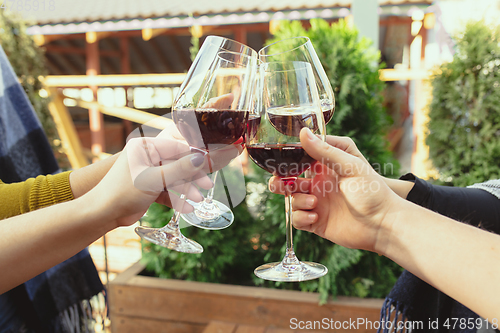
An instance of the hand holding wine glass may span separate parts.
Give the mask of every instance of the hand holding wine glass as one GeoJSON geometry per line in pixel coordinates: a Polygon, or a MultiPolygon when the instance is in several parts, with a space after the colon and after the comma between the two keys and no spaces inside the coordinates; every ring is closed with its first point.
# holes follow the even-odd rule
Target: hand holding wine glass
{"type": "MultiPolygon", "coordinates": [[[[232,144],[242,136],[245,129],[248,112],[248,105],[252,100],[253,88],[251,84],[255,75],[256,70],[257,56],[250,56],[237,52],[226,51],[223,47],[227,41],[223,38],[213,37],[204,43],[192,65],[176,99],[172,107],[174,120],[180,132],[189,144],[191,152],[204,156],[211,172],[215,171],[212,158],[216,159],[216,154],[208,155],[209,151],[222,150],[228,147],[234,149],[232,144]],[[236,89],[226,92],[214,88],[227,86],[219,78],[219,73],[236,76],[235,80],[240,80],[244,84],[240,90],[236,89]],[[217,106],[231,105],[230,109],[225,111],[212,108],[200,108],[210,102],[215,103],[215,98],[219,97],[217,106]],[[232,68],[239,64],[241,68],[232,68]],[[228,93],[234,95],[222,97],[228,93]]],[[[144,227],[138,227],[134,230],[143,238],[158,245],[182,252],[191,253],[203,253],[203,246],[183,236],[179,227],[179,220],[181,212],[186,201],[186,194],[190,187],[189,183],[179,190],[180,197],[172,219],[167,225],[160,229],[144,227]]],[[[167,191],[165,182],[163,182],[163,190],[167,191]]],[[[145,151],[148,148],[145,142],[145,151]]]]}
{"type": "MultiPolygon", "coordinates": [[[[257,68],[257,53],[244,45],[219,37],[225,45],[220,47],[214,62],[206,74],[204,84],[197,86],[198,90],[182,90],[173,110],[173,118],[179,130],[194,151],[199,151],[210,155],[221,148],[243,140],[249,113],[253,100],[254,84],[257,68]],[[229,47],[238,51],[228,51],[229,47]]],[[[214,192],[212,187],[202,203],[197,205],[191,202],[195,208],[194,212],[182,215],[183,219],[195,226],[211,230],[227,228],[235,219],[229,207],[213,199],[214,192]]],[[[214,168],[212,181],[216,184],[217,174],[214,168]]]]}
{"type": "Polygon", "coordinates": [[[326,274],[328,269],[320,264],[309,262],[300,262],[296,256],[293,248],[292,233],[292,219],[291,202],[292,198],[288,186],[293,185],[298,176],[313,165],[316,161],[306,153],[302,147],[299,138],[301,128],[308,128],[317,133],[324,139],[325,125],[319,98],[311,66],[308,62],[294,61],[290,62],[278,62],[262,63],[260,70],[258,96],[256,104],[261,118],[254,118],[249,123],[246,139],[246,144],[249,155],[258,166],[280,178],[285,186],[286,230],[286,252],[282,261],[263,265],[254,270],[257,276],[264,279],[276,281],[303,281],[318,278],[326,274]]]}

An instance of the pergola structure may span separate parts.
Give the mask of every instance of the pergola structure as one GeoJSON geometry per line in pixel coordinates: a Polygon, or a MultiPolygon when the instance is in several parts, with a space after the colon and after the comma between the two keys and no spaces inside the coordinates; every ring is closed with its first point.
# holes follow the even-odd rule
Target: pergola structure
{"type": "MultiPolygon", "coordinates": [[[[348,18],[351,14],[351,0],[283,0],[271,1],[255,0],[251,1],[233,0],[204,1],[196,0],[92,0],[80,1],[58,0],[38,1],[38,10],[33,7],[19,11],[26,17],[36,23],[28,29],[39,45],[43,45],[46,51],[46,61],[50,75],[69,75],[68,80],[84,74],[88,80],[105,75],[119,75],[164,73],[168,74],[185,73],[191,64],[189,49],[192,35],[201,38],[211,34],[225,36],[259,49],[270,36],[281,20],[301,20],[306,26],[310,18],[321,18],[332,21],[342,18],[348,18]]],[[[379,0],[380,34],[380,48],[388,57],[388,62],[396,63],[401,61],[404,46],[409,44],[413,38],[411,31],[413,12],[429,8],[432,0],[379,0]]],[[[93,155],[106,151],[105,142],[104,119],[98,104],[87,105],[93,155]]],[[[93,93],[93,100],[96,101],[98,88],[116,86],[130,87],[122,79],[129,82],[130,77],[117,77],[117,81],[106,85],[99,81],[69,81],[56,87],[90,87],[93,93]]],[[[179,85],[182,80],[174,81],[166,79],[166,86],[179,85]]],[[[133,125],[125,120],[125,131],[129,133],[133,125]]],[[[127,106],[133,106],[132,96],[126,96],[127,106]]],[[[422,51],[425,45],[425,28],[420,34],[423,39],[422,51]]],[[[150,86],[158,86],[157,82],[151,81],[150,86]]]]}

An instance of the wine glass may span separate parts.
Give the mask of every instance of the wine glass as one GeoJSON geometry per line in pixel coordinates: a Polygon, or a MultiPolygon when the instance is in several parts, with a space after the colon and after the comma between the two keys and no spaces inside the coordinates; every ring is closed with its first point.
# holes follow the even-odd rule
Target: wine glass
{"type": "MultiPolygon", "coordinates": [[[[179,94],[173,105],[173,117],[178,119],[177,125],[181,124],[181,132],[190,145],[192,151],[205,154],[217,148],[223,148],[238,140],[243,134],[248,116],[248,111],[243,111],[251,104],[253,96],[253,88],[252,83],[256,75],[257,56],[255,50],[253,57],[234,52],[221,52],[221,45],[227,43],[225,39],[218,37],[208,38],[208,42],[204,43],[188,72],[187,77],[181,86],[179,94]],[[218,92],[224,91],[224,82],[218,79],[220,71],[241,78],[242,85],[230,85],[242,88],[238,91],[236,89],[229,94],[213,95],[213,86],[221,87],[222,90],[214,90],[218,92]],[[198,109],[200,105],[203,106],[210,102],[226,103],[229,98],[233,99],[230,106],[225,106],[229,108],[226,112],[216,109],[222,105],[209,105],[210,107],[198,109]],[[216,120],[213,127],[202,127],[198,120],[203,119],[203,115],[216,120]],[[239,67],[235,64],[248,64],[248,67],[239,67]],[[228,125],[232,127],[228,131],[228,125]],[[207,139],[206,145],[203,139],[207,139]]],[[[180,210],[186,201],[186,193],[191,185],[189,181],[180,192],[180,208],[174,211],[174,215],[167,225],[161,228],[138,227],[134,230],[142,238],[158,245],[181,252],[190,253],[203,253],[203,247],[198,243],[183,236],[179,227],[180,210]]],[[[222,153],[217,156],[212,156],[219,164],[214,166],[208,154],[210,169],[214,170],[230,160],[222,153]]]]}
{"type": "MultiPolygon", "coordinates": [[[[217,80],[217,85],[209,86],[211,98],[221,96],[225,93],[230,93],[234,90],[248,89],[253,82],[248,80],[255,77],[248,75],[252,73],[256,74],[256,64],[258,56],[256,51],[241,43],[223,37],[208,36],[203,45],[210,43],[216,52],[222,52],[227,51],[226,56],[233,54],[233,63],[226,58],[225,72],[220,70],[213,74],[212,80],[217,80]],[[235,59],[240,55],[239,59],[235,59]]],[[[229,227],[234,222],[234,215],[231,210],[226,204],[214,199],[215,186],[220,171],[216,171],[211,174],[214,185],[208,192],[203,201],[198,203],[187,200],[194,208],[193,212],[180,215],[189,224],[205,229],[216,230],[229,227]]],[[[232,117],[228,114],[238,111],[247,111],[250,107],[248,99],[252,91],[248,90],[234,100],[232,105],[223,105],[226,101],[219,101],[214,109],[212,102],[205,97],[196,101],[198,110],[204,109],[225,110],[219,112],[224,117],[232,117]]],[[[213,138],[210,138],[208,133],[199,133],[197,139],[192,139],[192,146],[206,152],[216,149],[217,136],[229,128],[216,128],[216,117],[212,117],[208,122],[200,123],[199,131],[215,131],[213,138]]],[[[181,131],[186,132],[191,125],[179,124],[180,117],[173,117],[181,131]]],[[[204,115],[208,121],[208,115],[216,115],[211,111],[204,115]]],[[[183,98],[181,86],[181,98],[190,99],[186,93],[183,98]]],[[[225,139],[223,144],[227,144],[229,140],[225,139]]],[[[238,119],[242,114],[233,114],[238,115],[238,119]]],[[[243,143],[243,137],[239,138],[243,143]]],[[[245,114],[245,124],[247,118],[245,114]]],[[[194,101],[185,103],[193,103],[194,101]]]]}
{"type": "Polygon", "coordinates": [[[334,93],[327,75],[311,42],[308,37],[294,37],[281,40],[266,46],[259,50],[259,60],[262,62],[302,61],[311,63],[313,74],[315,79],[325,123],[327,125],[332,118],[335,108],[335,102],[334,93]]]}
{"type": "MultiPolygon", "coordinates": [[[[210,158],[213,152],[237,142],[243,143],[248,117],[253,104],[253,96],[255,80],[257,73],[257,53],[249,48],[242,51],[229,51],[221,49],[206,76],[205,84],[199,87],[197,92],[182,91],[173,107],[173,119],[179,130],[193,150],[200,151],[208,155],[210,164],[210,172],[214,173],[213,181],[215,184],[218,167],[213,167],[212,163],[218,164],[219,159],[210,158]]],[[[233,223],[234,216],[230,209],[223,203],[213,200],[213,186],[204,201],[191,213],[181,215],[187,222],[198,227],[208,229],[224,229],[233,223]]]]}
{"type": "MultiPolygon", "coordinates": [[[[294,61],[305,61],[311,64],[320,100],[323,116],[325,121],[325,125],[329,123],[333,116],[335,109],[335,102],[334,93],[329,80],[316,52],[309,38],[307,37],[292,37],[275,42],[262,48],[259,52],[259,57],[260,61],[265,62],[294,61]],[[284,47],[286,50],[282,51],[284,47]]],[[[305,178],[313,178],[312,169],[307,169],[304,174],[305,178]]]]}
{"type": "Polygon", "coordinates": [[[300,130],[306,127],[317,133],[324,141],[325,125],[312,67],[308,62],[294,61],[290,62],[272,62],[260,64],[259,86],[256,107],[260,109],[260,117],[252,118],[249,122],[246,137],[246,146],[250,157],[258,166],[280,178],[285,186],[286,234],[286,252],[283,261],[265,264],[255,269],[255,274],[262,279],[277,281],[303,281],[318,278],[324,275],[328,272],[327,268],[321,264],[310,262],[300,262],[296,256],[293,248],[292,227],[291,195],[289,186],[293,184],[299,176],[315,162],[303,149],[299,139],[300,130]]]}

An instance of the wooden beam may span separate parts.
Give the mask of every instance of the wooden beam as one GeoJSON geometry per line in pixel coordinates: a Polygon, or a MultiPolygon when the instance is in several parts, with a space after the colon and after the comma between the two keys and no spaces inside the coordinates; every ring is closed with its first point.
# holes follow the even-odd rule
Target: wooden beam
{"type": "MultiPolygon", "coordinates": [[[[182,28],[172,28],[167,30],[162,33],[165,35],[174,35],[191,36],[190,32],[188,27],[184,27],[182,28]]],[[[131,30],[127,31],[122,31],[116,32],[115,36],[118,37],[141,37],[142,39],[142,30],[131,30]]]]}
{"type": "MultiPolygon", "coordinates": [[[[120,66],[122,74],[131,74],[130,61],[130,57],[129,42],[127,37],[120,37],[120,48],[122,56],[121,58],[121,62],[120,66]]],[[[127,137],[131,133],[133,129],[132,122],[124,118],[122,121],[124,128],[124,133],[127,137]]],[[[126,105],[129,106],[129,91],[125,87],[125,95],[126,105]]]]}
{"type": "Polygon", "coordinates": [[[379,76],[382,81],[390,81],[413,80],[425,80],[430,78],[432,72],[427,70],[415,70],[417,69],[409,70],[381,69],[383,70],[379,70],[379,76]]]}
{"type": "Polygon", "coordinates": [[[161,49],[156,40],[153,39],[149,41],[150,46],[155,50],[157,56],[160,61],[165,67],[168,72],[172,72],[173,70],[172,64],[169,62],[168,57],[165,56],[161,49]]]}
{"type": "Polygon", "coordinates": [[[128,37],[121,37],[120,40],[121,60],[121,73],[124,74],[131,74],[130,59],[129,41],[128,37]]]}
{"type": "MultiPolygon", "coordinates": [[[[77,64],[78,67],[81,68],[80,72],[85,72],[86,70],[86,54],[82,55],[78,54],[73,54],[73,56],[72,58],[76,60],[77,64]]],[[[79,46],[77,40],[73,39],[69,40],[66,40],[66,43],[71,47],[76,47],[81,49],[83,48],[79,46]]]]}
{"type": "Polygon", "coordinates": [[[82,100],[66,97],[76,101],[76,104],[81,107],[89,109],[92,108],[97,108],[103,113],[107,115],[137,123],[141,124],[145,124],[152,127],[162,130],[170,126],[176,126],[171,119],[154,114],[132,108],[126,107],[110,107],[102,105],[96,102],[87,102],[82,100]]]}
{"type": "Polygon", "coordinates": [[[80,68],[76,65],[69,59],[68,58],[61,55],[59,55],[56,59],[57,62],[65,69],[63,73],[68,74],[74,75],[78,75],[82,73],[82,69],[80,68]]]}
{"type": "Polygon", "coordinates": [[[35,42],[37,38],[39,38],[37,39],[43,38],[44,44],[42,45],[44,45],[56,40],[80,39],[85,38],[85,33],[78,33],[76,34],[61,34],[41,35],[34,35],[34,36],[35,42]],[[43,37],[35,37],[36,36],[41,36],[43,37]]]}
{"type": "Polygon", "coordinates": [[[70,163],[73,169],[77,169],[88,165],[88,161],[84,153],[72,119],[66,107],[63,102],[63,98],[56,88],[48,88],[50,99],[48,107],[57,129],[60,139],[61,137],[62,147],[65,153],[68,157],[70,163]]]}
{"type": "Polygon", "coordinates": [[[411,17],[404,17],[392,16],[387,17],[389,18],[380,19],[379,21],[379,25],[381,26],[394,25],[403,25],[407,24],[408,26],[411,25],[412,20],[411,17]]]}
{"type": "Polygon", "coordinates": [[[111,75],[115,75],[120,73],[119,68],[116,68],[113,62],[112,62],[107,58],[102,58],[101,60],[103,65],[107,68],[107,70],[111,75]]]}
{"type": "MultiPolygon", "coordinates": [[[[49,45],[45,47],[46,52],[54,53],[69,54],[80,54],[85,55],[86,53],[86,49],[77,47],[68,47],[53,45],[49,45]]],[[[112,50],[99,50],[99,55],[105,57],[119,57],[121,56],[120,52],[112,50]]]]}
{"type": "Polygon", "coordinates": [[[99,41],[100,40],[112,35],[116,34],[116,32],[114,31],[98,32],[92,31],[90,31],[85,34],[86,42],[89,44],[91,44],[99,41]]]}
{"type": "Polygon", "coordinates": [[[35,42],[38,46],[42,46],[50,43],[53,41],[60,39],[62,35],[34,35],[33,38],[35,42]]]}
{"type": "Polygon", "coordinates": [[[72,75],[51,76],[41,77],[41,80],[44,82],[45,86],[52,87],[73,87],[102,86],[106,87],[117,86],[139,86],[162,85],[180,85],[184,80],[187,74],[183,73],[175,73],[171,74],[145,74],[123,75],[98,75],[94,76],[80,75],[70,76],[72,75]]]}
{"type": "MultiPolygon", "coordinates": [[[[186,73],[172,73],[170,74],[146,74],[124,75],[98,75],[90,77],[85,75],[52,75],[40,78],[46,87],[84,87],[93,85],[98,86],[110,87],[115,86],[140,86],[163,85],[180,85],[186,77],[186,73]]],[[[430,77],[431,72],[426,70],[405,70],[383,69],[379,71],[381,81],[388,81],[407,80],[418,79],[426,79],[430,77]]]]}
{"type": "Polygon", "coordinates": [[[144,41],[148,41],[159,35],[164,33],[170,29],[166,28],[156,29],[148,28],[144,28],[146,29],[142,29],[142,37],[144,41]]]}
{"type": "Polygon", "coordinates": [[[69,47],[53,45],[49,45],[45,47],[46,52],[53,53],[73,54],[86,54],[86,50],[84,48],[74,47],[69,47]]]}
{"type": "Polygon", "coordinates": [[[247,32],[246,28],[242,26],[238,26],[234,31],[235,40],[238,42],[239,42],[246,45],[247,43],[247,32]]]}
{"type": "MultiPolygon", "coordinates": [[[[105,151],[104,119],[102,114],[97,107],[94,106],[89,108],[89,122],[91,134],[91,149],[94,156],[98,156],[105,151]]],[[[93,43],[86,43],[87,57],[86,61],[87,67],[86,75],[90,77],[97,76],[100,72],[100,64],[98,44],[96,39],[93,43]]],[[[93,99],[97,100],[97,85],[89,85],[93,92],[93,99]]],[[[89,41],[89,37],[85,40],[89,41]]]]}
{"type": "Polygon", "coordinates": [[[263,46],[265,42],[270,36],[268,35],[268,31],[264,32],[260,32],[260,36],[262,40],[262,44],[263,46]]]}
{"type": "Polygon", "coordinates": [[[203,331],[202,333],[232,333],[236,331],[237,325],[234,323],[229,323],[218,321],[211,321],[206,327],[203,331]]]}
{"type": "MultiPolygon", "coordinates": [[[[116,54],[119,59],[121,57],[121,53],[120,51],[115,49],[113,44],[110,41],[110,39],[102,39],[101,41],[101,45],[108,48],[105,50],[100,50],[100,55],[102,55],[102,51],[112,52],[116,54]]],[[[107,67],[110,74],[121,74],[120,72],[120,68],[116,68],[120,66],[115,66],[115,64],[108,59],[103,57],[101,60],[103,65],[107,67]]]]}
{"type": "Polygon", "coordinates": [[[151,73],[155,72],[149,61],[146,56],[143,52],[142,49],[137,46],[136,42],[132,39],[130,39],[129,42],[130,47],[136,54],[139,58],[141,62],[145,65],[149,73],[151,73]]]}
{"type": "Polygon", "coordinates": [[[171,35],[169,38],[170,41],[174,47],[174,48],[179,55],[179,57],[185,68],[187,69],[189,68],[191,64],[190,63],[187,59],[182,50],[182,48],[179,42],[176,37],[171,35]]]}
{"type": "Polygon", "coordinates": [[[65,74],[64,73],[64,72],[58,64],[53,62],[47,54],[45,56],[47,67],[48,65],[49,69],[57,75],[65,74]]]}

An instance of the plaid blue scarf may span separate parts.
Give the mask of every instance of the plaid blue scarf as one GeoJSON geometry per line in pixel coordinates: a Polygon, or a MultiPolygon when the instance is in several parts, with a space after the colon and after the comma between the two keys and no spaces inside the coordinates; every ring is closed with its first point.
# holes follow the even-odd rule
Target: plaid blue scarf
{"type": "MultiPolygon", "coordinates": [[[[91,331],[92,310],[89,301],[93,296],[102,293],[104,289],[87,248],[73,257],[30,280],[18,287],[0,296],[0,332],[79,332],[81,327],[87,327],[91,331]]],[[[3,50],[0,45],[0,179],[6,183],[17,182],[43,174],[57,173],[59,168],[49,143],[44,133],[40,123],[3,50]]]]}

